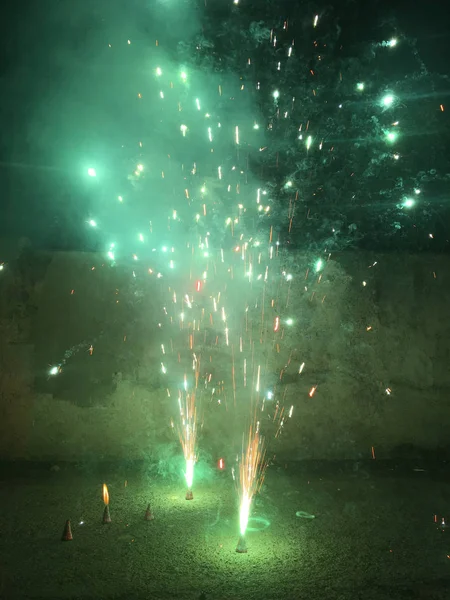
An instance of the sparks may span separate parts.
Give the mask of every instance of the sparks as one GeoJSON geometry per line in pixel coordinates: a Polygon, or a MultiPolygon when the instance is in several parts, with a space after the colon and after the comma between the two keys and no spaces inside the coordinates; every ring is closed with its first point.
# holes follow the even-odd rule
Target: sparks
{"type": "Polygon", "coordinates": [[[178,429],[178,434],[185,460],[185,479],[188,491],[189,493],[192,489],[194,476],[194,468],[196,460],[197,426],[197,417],[196,396],[195,392],[180,391],[179,401],[180,415],[180,423],[178,429]]]}
{"type": "Polygon", "coordinates": [[[246,440],[244,437],[242,452],[239,463],[240,499],[240,511],[239,515],[240,529],[241,536],[245,535],[247,529],[253,496],[258,493],[263,483],[266,469],[264,441],[259,432],[259,423],[255,422],[249,429],[246,440]]]}

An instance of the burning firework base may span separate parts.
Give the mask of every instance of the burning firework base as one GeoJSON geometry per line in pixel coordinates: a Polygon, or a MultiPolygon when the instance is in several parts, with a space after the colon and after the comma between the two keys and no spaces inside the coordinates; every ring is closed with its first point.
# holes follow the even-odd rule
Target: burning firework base
{"type": "Polygon", "coordinates": [[[238,543],[236,548],[236,552],[242,554],[246,553],[249,551],[248,550],[245,538],[242,534],[239,538],[238,543]]]}
{"type": "Polygon", "coordinates": [[[111,519],[109,507],[109,505],[106,505],[104,509],[102,523],[105,524],[109,524],[112,522],[111,519]]]}

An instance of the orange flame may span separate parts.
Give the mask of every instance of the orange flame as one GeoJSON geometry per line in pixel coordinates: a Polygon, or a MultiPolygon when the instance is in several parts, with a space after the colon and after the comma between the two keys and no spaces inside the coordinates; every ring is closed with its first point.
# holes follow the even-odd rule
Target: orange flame
{"type": "Polygon", "coordinates": [[[108,489],[106,484],[104,482],[103,487],[103,500],[105,505],[108,505],[109,503],[109,494],[108,489]]]}

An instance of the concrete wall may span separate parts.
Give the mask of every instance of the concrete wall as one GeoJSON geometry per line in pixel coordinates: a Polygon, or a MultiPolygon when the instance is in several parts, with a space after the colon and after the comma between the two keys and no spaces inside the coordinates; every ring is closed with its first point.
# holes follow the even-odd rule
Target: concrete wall
{"type": "MultiPolygon", "coordinates": [[[[268,438],[270,452],[293,458],[370,458],[373,445],[377,458],[413,454],[420,449],[431,450],[447,446],[450,438],[450,320],[450,259],[442,256],[372,255],[357,252],[333,256],[319,281],[317,277],[304,280],[306,257],[296,256],[292,269],[299,273],[289,295],[289,310],[295,324],[283,332],[283,350],[270,354],[270,367],[276,378],[290,358],[291,363],[277,389],[287,411],[293,406],[292,419],[286,419],[281,436],[268,438]],[[305,367],[299,376],[297,366],[304,362],[305,367]]],[[[176,414],[176,398],[168,397],[160,372],[160,340],[158,333],[159,288],[154,278],[137,285],[130,268],[112,269],[98,255],[60,253],[52,256],[36,294],[38,307],[30,332],[15,369],[24,380],[31,377],[30,392],[14,403],[2,399],[1,450],[2,456],[57,460],[81,460],[89,458],[130,459],[152,455],[157,444],[174,441],[169,419],[176,414]],[[56,377],[49,377],[49,367],[61,363],[63,372],[56,377]]],[[[226,455],[241,436],[243,419],[248,415],[249,393],[238,384],[235,407],[230,387],[224,393],[225,403],[205,402],[201,446],[214,455],[226,455]]],[[[276,429],[267,419],[266,432],[275,433],[276,429]]],[[[267,406],[266,415],[273,414],[273,406],[267,406]]]]}

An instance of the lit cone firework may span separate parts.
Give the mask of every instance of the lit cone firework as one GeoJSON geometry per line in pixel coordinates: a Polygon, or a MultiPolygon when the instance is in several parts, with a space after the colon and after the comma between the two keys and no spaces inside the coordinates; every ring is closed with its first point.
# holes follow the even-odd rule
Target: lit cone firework
{"type": "Polygon", "coordinates": [[[242,454],[239,466],[240,490],[240,536],[236,551],[239,553],[247,553],[247,547],[245,541],[245,534],[247,529],[250,513],[252,500],[254,496],[260,489],[263,482],[267,465],[265,457],[264,441],[259,432],[259,421],[250,426],[246,444],[244,440],[242,454]]]}
{"type": "Polygon", "coordinates": [[[243,536],[240,536],[238,542],[236,549],[236,552],[239,553],[247,553],[247,547],[245,539],[243,536]]]}

